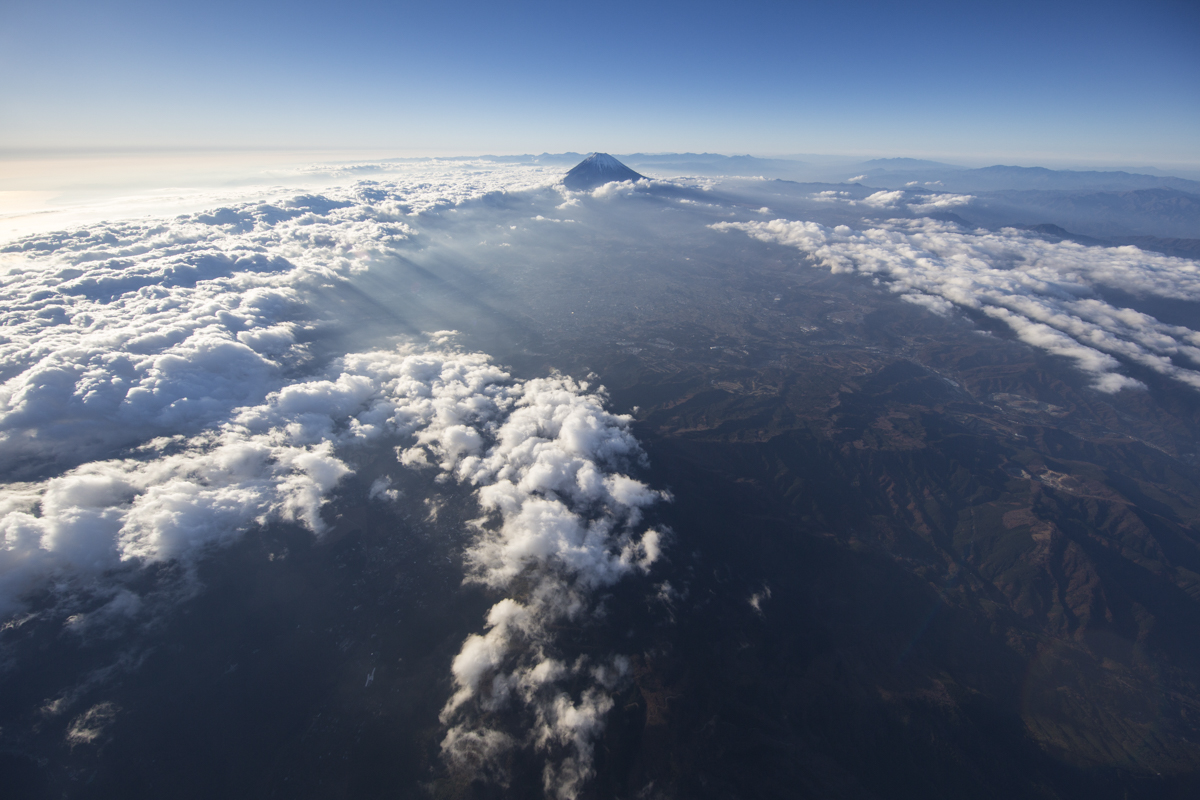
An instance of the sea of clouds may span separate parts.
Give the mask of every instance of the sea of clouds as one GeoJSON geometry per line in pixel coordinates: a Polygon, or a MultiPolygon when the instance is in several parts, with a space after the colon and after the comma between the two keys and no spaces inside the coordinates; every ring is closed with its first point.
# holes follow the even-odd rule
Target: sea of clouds
{"type": "Polygon", "coordinates": [[[9,267],[1,282],[4,382],[0,390],[0,458],[8,481],[0,490],[0,616],[17,627],[34,621],[29,598],[58,595],[52,612],[76,633],[154,611],[132,586],[138,569],[164,562],[182,566],[181,582],[210,548],[231,542],[253,526],[284,520],[323,533],[322,509],[351,469],[346,454],[370,445],[395,447],[398,462],[472,487],[480,511],[465,558],[468,576],[503,597],[488,615],[485,632],[467,639],[451,670],[456,689],[445,708],[447,759],[455,766],[478,771],[508,746],[554,749],[546,774],[548,792],[571,797],[591,772],[591,742],[629,665],[624,657],[561,663],[552,656],[552,624],[588,617],[594,591],[649,568],[660,553],[663,532],[642,526],[642,509],[665,497],[624,473],[645,459],[629,430],[631,419],[606,412],[602,390],[562,376],[516,381],[485,354],[462,351],[443,333],[387,349],[348,353],[321,364],[309,344],[339,322],[321,317],[321,296],[334,284],[351,282],[415,235],[412,220],[499,192],[520,191],[546,182],[540,171],[458,164],[404,181],[365,183],[320,195],[298,194],[167,219],[114,222],[19,239],[5,247],[9,267]],[[522,739],[487,727],[478,720],[505,706],[525,706],[536,722],[522,739]],[[559,687],[566,677],[587,686],[574,697],[559,687]]]}
{"type": "MultiPolygon", "coordinates": [[[[317,193],[278,192],[202,213],[101,223],[20,238],[0,247],[6,269],[0,276],[0,578],[0,617],[7,629],[52,616],[76,633],[153,613],[153,599],[133,588],[139,569],[175,564],[185,598],[198,560],[256,526],[285,521],[321,534],[329,524],[321,512],[352,472],[355,451],[390,447],[402,468],[430,471],[469,490],[479,508],[464,555],[467,577],[499,598],[450,665],[451,694],[442,712],[444,757],[453,768],[504,779],[498,765],[513,747],[544,753],[546,793],[571,798],[593,773],[593,746],[617,690],[631,679],[631,660],[619,653],[566,660],[555,646],[556,627],[593,618],[603,589],[650,570],[663,552],[667,533],[646,522],[646,509],[669,497],[631,477],[645,460],[627,417],[609,412],[602,387],[560,375],[518,380],[486,354],[463,349],[444,331],[331,355],[321,344],[354,323],[325,313],[329,291],[386,269],[390,259],[421,242],[425,221],[453,225],[442,212],[503,195],[544,192],[544,210],[586,219],[589,203],[611,203],[681,188],[675,181],[610,184],[587,194],[545,189],[547,174],[528,166],[457,162],[416,167],[317,193]],[[496,720],[524,719],[517,730],[496,720]]],[[[1104,301],[1095,287],[1113,287],[1134,295],[1200,300],[1200,265],[1131,249],[1051,243],[1015,230],[989,232],[926,219],[865,222],[862,229],[788,220],[761,221],[769,209],[723,202],[719,184],[685,184],[705,199],[664,200],[695,214],[696,230],[740,231],[761,240],[797,247],[832,270],[866,273],[937,314],[965,307],[1004,321],[1028,344],[1071,358],[1106,393],[1142,386],[1122,370],[1132,363],[1200,389],[1200,333],[1104,301]],[[715,222],[732,214],[757,219],[715,222]]],[[[894,191],[855,201],[873,213],[890,209],[920,213],[968,205],[970,196],[894,191]]],[[[509,210],[495,209],[530,219],[529,202],[509,210]]],[[[382,483],[372,494],[401,500],[382,483]]],[[[850,204],[836,193],[816,202],[850,204]]]]}

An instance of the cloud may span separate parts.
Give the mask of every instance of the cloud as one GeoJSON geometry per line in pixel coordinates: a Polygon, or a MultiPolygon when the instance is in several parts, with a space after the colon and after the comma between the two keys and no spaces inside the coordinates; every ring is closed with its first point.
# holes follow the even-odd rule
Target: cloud
{"type": "Polygon", "coordinates": [[[908,201],[908,208],[916,213],[926,213],[933,211],[960,207],[968,205],[976,199],[975,196],[944,193],[917,195],[917,202],[908,201]]]}
{"type": "Polygon", "coordinates": [[[878,191],[862,199],[854,199],[852,193],[845,191],[826,190],[812,194],[814,199],[821,202],[840,203],[849,206],[865,206],[869,208],[884,210],[900,210],[907,209],[917,214],[926,214],[930,212],[965,206],[976,200],[975,196],[944,193],[933,193],[921,191],[889,190],[878,191]]]}
{"type": "Polygon", "coordinates": [[[600,199],[610,199],[630,196],[641,193],[652,193],[664,189],[673,190],[688,189],[709,192],[718,184],[714,179],[701,177],[676,177],[669,179],[645,178],[638,180],[612,181],[590,190],[573,191],[559,183],[553,188],[566,199],[556,208],[563,209],[578,206],[581,198],[590,197],[600,199]]]}
{"type": "MultiPolygon", "coordinates": [[[[165,437],[142,447],[136,457],[87,462],[47,481],[0,487],[0,614],[8,616],[23,608],[23,599],[55,580],[62,589],[117,597],[125,587],[102,580],[107,573],[120,574],[123,566],[172,561],[190,562],[209,546],[227,543],[251,526],[275,519],[296,522],[318,533],[326,526],[319,513],[329,491],[351,471],[333,452],[335,441],[312,435],[313,421],[292,413],[258,434],[236,420],[191,437],[165,437]]],[[[278,411],[278,395],[257,409],[244,409],[241,413],[252,417],[258,411],[278,411]]],[[[136,612],[137,603],[126,606],[136,612]]]]}
{"type": "Polygon", "coordinates": [[[849,201],[849,204],[859,204],[869,206],[875,208],[895,208],[902,204],[905,197],[905,192],[901,190],[894,191],[880,191],[875,193],[860,201],[849,201]]]}
{"type": "Polygon", "coordinates": [[[667,497],[622,472],[645,457],[629,431],[630,419],[604,411],[601,395],[587,393],[588,385],[557,377],[526,382],[512,399],[511,412],[492,434],[493,445],[484,450],[480,436],[467,436],[460,424],[445,425],[417,438],[429,458],[458,480],[473,485],[485,516],[479,522],[479,535],[466,554],[471,580],[508,593],[520,587],[521,598],[505,597],[489,611],[486,633],[469,636],[452,665],[456,691],[441,713],[449,728],[442,747],[450,763],[475,769],[485,746],[494,749],[522,744],[549,752],[565,748],[568,755],[548,763],[544,778],[548,795],[573,798],[593,771],[592,744],[612,703],[609,691],[629,671],[628,661],[620,656],[563,663],[552,656],[555,625],[565,621],[584,622],[595,614],[591,594],[628,576],[646,572],[661,554],[665,533],[656,529],[640,530],[643,509],[667,497]],[[488,716],[515,704],[533,719],[523,740],[489,729],[488,716]],[[560,687],[566,678],[591,683],[573,697],[560,687]]]}
{"type": "MultiPolygon", "coordinates": [[[[592,742],[612,701],[607,694],[629,667],[622,657],[579,659],[569,665],[554,659],[554,624],[564,621],[585,622],[594,614],[593,593],[628,576],[646,572],[661,554],[664,532],[641,527],[644,509],[667,496],[624,474],[645,459],[630,430],[630,418],[605,411],[603,392],[563,375],[518,382],[483,354],[458,351],[440,334],[429,344],[343,355],[327,375],[282,386],[255,404],[233,409],[222,424],[191,436],[159,437],[140,448],[135,456],[87,462],[45,481],[0,488],[0,613],[9,618],[23,611],[25,598],[53,586],[61,594],[109,600],[92,618],[139,614],[144,608],[127,579],[142,565],[171,562],[189,566],[212,547],[230,543],[252,526],[284,520],[320,534],[328,526],[320,513],[335,488],[351,471],[342,452],[373,443],[394,444],[401,464],[434,465],[446,477],[471,488],[482,512],[465,555],[470,579],[507,595],[488,612],[486,632],[468,637],[453,664],[454,695],[442,713],[449,729],[442,747],[452,765],[472,764],[504,743],[566,753],[551,762],[547,774],[555,796],[572,797],[592,771],[592,742]],[[523,707],[533,720],[527,732],[515,735],[490,728],[487,714],[509,706],[523,707]],[[562,686],[567,677],[587,684],[573,695],[562,686]]],[[[388,482],[376,482],[369,494],[380,499],[399,499],[388,482]]],[[[87,617],[76,613],[67,623],[81,631],[87,617]]],[[[96,726],[78,726],[80,741],[96,726]]]]}
{"type": "Polygon", "coordinates": [[[387,476],[382,476],[373,482],[368,492],[368,498],[393,503],[398,502],[402,495],[402,493],[399,489],[393,488],[391,478],[387,476]]]}
{"type": "Polygon", "coordinates": [[[1144,252],[1132,247],[1108,248],[1085,247],[1071,242],[1051,243],[1016,230],[964,232],[956,226],[928,220],[895,220],[860,232],[844,226],[828,227],[816,223],[776,220],[769,222],[719,223],[710,226],[717,230],[740,230],[761,240],[793,246],[810,254],[817,263],[836,272],[862,272],[884,280],[905,299],[944,314],[955,306],[975,310],[1006,323],[1021,340],[1046,351],[1072,359],[1078,368],[1091,375],[1094,388],[1107,392],[1143,386],[1139,380],[1120,373],[1121,363],[1134,363],[1200,390],[1200,334],[1186,327],[1166,324],[1147,314],[1109,304],[1096,291],[1105,286],[1135,295],[1200,300],[1200,263],[1144,252]]]}
{"type": "MultiPolygon", "coordinates": [[[[549,793],[572,797],[592,771],[592,749],[615,690],[629,673],[629,659],[613,654],[567,659],[557,652],[556,623],[585,623],[596,614],[596,592],[651,568],[663,551],[666,532],[645,526],[644,511],[666,497],[628,474],[645,460],[625,417],[606,412],[602,389],[561,376],[518,382],[483,354],[459,351],[446,334],[396,349],[316,356],[328,325],[319,308],[331,288],[352,283],[411,245],[420,221],[485,205],[505,205],[511,191],[544,186],[558,175],[457,162],[417,168],[384,164],[338,167],[330,176],[368,174],[376,179],[316,193],[281,192],[177,218],[122,221],[29,236],[4,245],[6,273],[1,276],[0,452],[10,482],[0,487],[0,615],[14,626],[28,620],[33,597],[53,597],[53,608],[37,612],[76,636],[106,635],[152,617],[196,590],[195,567],[211,549],[229,544],[255,526],[283,522],[323,533],[326,504],[351,473],[357,448],[395,449],[399,468],[429,469],[469,490],[480,506],[465,557],[470,579],[501,595],[480,632],[466,640],[455,662],[443,749],[449,762],[501,777],[488,755],[510,746],[544,752],[549,793]],[[170,587],[138,578],[150,574],[170,574],[170,587]],[[503,708],[511,724],[501,731],[495,720],[503,708]]],[[[112,714],[92,708],[71,722],[72,742],[93,741],[112,714]]],[[[374,481],[364,500],[406,502],[387,477],[374,481]]],[[[134,648],[84,683],[140,663],[134,648]]],[[[54,701],[56,713],[66,713],[84,693],[79,686],[54,701]]],[[[581,196],[563,195],[562,207],[579,206],[581,196]]],[[[618,191],[678,185],[656,181],[618,191]]]]}
{"type": "MultiPolygon", "coordinates": [[[[123,221],[27,237],[4,247],[11,268],[1,279],[4,383],[0,390],[0,456],[26,481],[0,487],[0,615],[15,620],[39,593],[56,592],[54,616],[74,635],[88,636],[151,617],[195,588],[189,576],[207,551],[230,543],[255,526],[285,522],[322,534],[326,504],[350,474],[355,448],[396,448],[398,467],[432,470],[470,490],[480,507],[464,557],[470,578],[500,595],[482,630],[466,640],[454,661],[443,751],[451,764],[500,777],[497,751],[522,746],[545,754],[547,792],[572,797],[593,771],[593,746],[617,687],[629,676],[629,660],[615,653],[568,659],[555,642],[558,623],[584,624],[596,614],[596,592],[649,570],[662,554],[667,534],[644,523],[645,510],[666,497],[630,476],[643,457],[626,418],[606,412],[601,391],[563,376],[516,382],[483,354],[458,352],[444,336],[407,349],[352,353],[318,364],[308,344],[323,335],[318,299],[332,286],[352,282],[414,241],[419,220],[505,199],[499,192],[546,183],[544,174],[501,175],[473,165],[436,176],[427,170],[394,180],[381,169],[356,170],[379,179],[320,193],[285,193],[170,219],[123,221]],[[136,579],[154,565],[169,565],[178,584],[156,596],[136,579]]],[[[405,502],[390,482],[380,478],[366,494],[372,502],[405,502]]],[[[609,186],[610,195],[679,186],[674,181],[609,186]]],[[[74,690],[56,701],[63,714],[83,694],[74,690]]],[[[578,207],[589,198],[564,192],[562,207],[578,207]]]]}
{"type": "MultiPolygon", "coordinates": [[[[116,222],[22,238],[6,245],[0,309],[0,454],[12,480],[0,489],[0,612],[12,628],[30,622],[30,597],[53,590],[66,633],[83,636],[151,615],[162,598],[149,595],[137,578],[166,565],[184,578],[205,553],[260,525],[285,522],[322,534],[331,497],[343,490],[360,448],[395,454],[398,467],[425,470],[469,493],[479,508],[464,555],[469,579],[493,592],[494,606],[452,660],[442,751],[451,765],[504,783],[504,753],[524,747],[544,755],[547,794],[573,798],[594,771],[594,747],[617,690],[630,679],[631,661],[618,653],[569,654],[554,631],[594,620],[605,589],[648,573],[661,558],[669,535],[646,522],[650,508],[667,496],[632,477],[644,458],[626,417],[607,412],[602,389],[560,375],[516,381],[485,354],[461,351],[444,335],[396,349],[316,355],[329,323],[319,313],[320,299],[422,242],[423,221],[446,223],[475,209],[499,207],[528,222],[571,222],[537,214],[515,191],[543,186],[558,178],[539,169],[456,162],[314,166],[311,175],[373,177],[348,187],[273,194],[178,218],[116,222]]],[[[1194,331],[1106,303],[1094,289],[1109,286],[1136,294],[1200,299],[1200,278],[1195,263],[1147,255],[1131,248],[1100,250],[1045,242],[1014,231],[969,233],[931,221],[883,223],[864,231],[777,220],[712,226],[800,248],[832,270],[873,273],[909,301],[943,314],[967,307],[1003,322],[1030,345],[1073,359],[1104,392],[1139,385],[1121,369],[1132,362],[1195,385],[1200,339],[1194,331]]],[[[900,191],[819,193],[822,202],[919,213],[969,204],[971,196],[900,191]]],[[[598,201],[685,183],[642,181],[601,187],[587,196],[555,186],[543,194],[576,217],[598,201]]],[[[435,520],[442,501],[404,497],[387,476],[372,482],[363,501],[413,504],[435,520]]],[[[71,741],[94,741],[117,710],[100,705],[73,716],[71,741]]],[[[85,694],[75,691],[53,701],[63,714],[85,694]]],[[[766,587],[747,601],[762,614],[770,596],[766,587]]],[[[683,601],[664,581],[657,589],[665,604],[683,601]]]]}
{"type": "Polygon", "coordinates": [[[366,408],[353,417],[344,437],[369,439],[391,429],[409,434],[412,445],[397,449],[400,462],[414,466],[434,465],[446,477],[473,488],[483,515],[475,523],[476,538],[464,553],[470,580],[507,595],[489,610],[485,632],[468,637],[451,665],[455,691],[441,715],[448,728],[442,747],[448,762],[460,768],[496,772],[499,752],[518,745],[566,755],[547,760],[546,791],[557,797],[574,797],[593,771],[592,743],[612,702],[610,692],[629,671],[629,661],[619,655],[564,663],[553,655],[556,625],[565,621],[584,623],[595,614],[593,593],[628,576],[645,573],[661,555],[666,532],[642,527],[644,509],[668,497],[624,473],[645,459],[629,428],[632,419],[605,411],[603,394],[562,375],[518,383],[480,354],[413,353],[398,361],[388,354],[372,353],[345,357],[348,373],[331,382],[312,382],[279,392],[264,406],[240,414],[237,419],[253,428],[281,429],[314,408],[366,408]],[[522,710],[531,720],[523,735],[492,728],[497,711],[522,710]],[[572,695],[562,687],[567,680],[587,684],[572,695]]]}
{"type": "Polygon", "coordinates": [[[687,185],[700,189],[700,183],[686,184],[683,179],[667,180],[645,178],[635,181],[613,181],[602,185],[588,192],[580,192],[579,194],[589,194],[595,198],[610,198],[626,196],[661,188],[676,188],[687,185]]]}
{"type": "Polygon", "coordinates": [[[330,285],[346,284],[413,239],[415,217],[549,183],[554,178],[539,168],[471,162],[388,164],[388,180],[364,181],[318,194],[285,193],[176,218],[122,221],[29,236],[0,247],[10,268],[0,278],[0,364],[0,456],[12,474],[38,475],[55,463],[69,465],[161,436],[196,432],[221,421],[231,408],[258,402],[313,358],[306,343],[320,332],[319,301],[330,285]]]}
{"type": "Polygon", "coordinates": [[[771,590],[769,586],[765,584],[760,591],[751,594],[747,602],[759,617],[765,616],[764,605],[771,597],[771,590]]]}
{"type": "Polygon", "coordinates": [[[104,702],[94,706],[71,721],[67,729],[66,738],[70,745],[90,744],[100,738],[104,730],[115,718],[119,709],[114,703],[104,702]]]}
{"type": "Polygon", "coordinates": [[[25,255],[27,268],[8,272],[0,292],[5,304],[0,316],[7,334],[0,351],[8,370],[0,392],[0,451],[11,464],[23,458],[94,455],[102,450],[166,434],[195,431],[221,419],[233,407],[258,401],[282,381],[285,371],[308,357],[298,338],[313,322],[304,293],[362,270],[374,255],[410,237],[411,229],[402,222],[386,221],[389,211],[343,201],[298,196],[278,206],[258,204],[166,222],[114,224],[26,239],[9,247],[25,255]]]}

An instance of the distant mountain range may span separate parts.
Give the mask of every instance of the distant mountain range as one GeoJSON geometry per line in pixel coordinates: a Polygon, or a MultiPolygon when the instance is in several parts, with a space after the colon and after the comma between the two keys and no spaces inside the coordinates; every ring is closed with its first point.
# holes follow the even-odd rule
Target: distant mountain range
{"type": "MultiPolygon", "coordinates": [[[[862,161],[806,161],[788,157],[776,158],[708,153],[638,153],[618,155],[614,159],[631,169],[658,176],[759,177],[808,182],[845,182],[855,177],[866,186],[893,189],[916,184],[953,192],[974,193],[1013,191],[1094,191],[1125,192],[1144,189],[1171,189],[1200,196],[1200,181],[1171,175],[1154,170],[1155,174],[1123,170],[1063,170],[1005,165],[972,168],[931,160],[911,158],[879,158],[862,161]]],[[[578,164],[585,154],[567,152],[500,156],[492,155],[448,158],[444,160],[464,160],[483,159],[503,163],[527,163],[556,167],[578,164]]]]}
{"type": "Polygon", "coordinates": [[[880,158],[863,162],[858,166],[868,169],[908,170],[927,169],[961,170],[966,168],[945,163],[927,160],[910,158],[880,158]]]}
{"type": "MultiPolygon", "coordinates": [[[[1186,257],[1195,257],[1195,240],[1200,239],[1200,182],[1168,176],[1155,176],[1119,171],[1076,171],[999,165],[976,170],[916,159],[876,159],[853,166],[887,165],[909,167],[920,164],[932,165],[926,169],[893,171],[879,166],[866,171],[853,190],[865,197],[881,188],[903,189],[911,195],[953,192],[973,194],[970,204],[952,211],[943,208],[933,217],[963,224],[991,228],[1040,223],[1055,225],[1110,243],[1135,243],[1130,237],[1143,237],[1138,245],[1186,257]]],[[[804,171],[804,163],[743,156],[687,153],[683,154],[634,154],[623,158],[652,175],[759,176],[769,178],[783,170],[804,171]]],[[[647,176],[610,155],[596,152],[575,165],[562,180],[569,189],[588,190],[612,181],[641,180],[647,176]]],[[[549,167],[560,158],[544,154],[533,158],[549,167]]],[[[784,178],[794,187],[807,185],[784,178]]],[[[825,191],[840,184],[824,184],[825,191]]]]}
{"type": "Polygon", "coordinates": [[[1087,246],[1099,246],[1108,247],[1126,245],[1132,245],[1145,250],[1154,251],[1183,258],[1200,259],[1200,239],[1154,237],[1150,236],[1119,236],[1111,238],[1098,238],[1072,232],[1050,222],[1033,225],[1020,225],[1016,227],[1038,234],[1052,241],[1068,240],[1087,246]]]}
{"type": "Polygon", "coordinates": [[[898,164],[891,168],[879,165],[880,161],[911,161],[906,159],[887,159],[863,163],[865,183],[895,189],[912,182],[936,184],[947,190],[969,192],[1028,190],[1091,190],[1124,191],[1140,189],[1173,189],[1200,195],[1200,182],[1183,178],[1116,171],[1082,171],[998,165],[977,169],[965,169],[948,165],[920,167],[898,164]]]}
{"type": "Polygon", "coordinates": [[[621,157],[626,161],[644,169],[680,175],[728,176],[787,178],[798,177],[807,167],[805,162],[787,159],[771,159],[742,155],[731,156],[707,153],[657,154],[636,153],[621,157]]]}
{"type": "Polygon", "coordinates": [[[1138,236],[1195,239],[1200,238],[1200,195],[1168,188],[1154,188],[1125,191],[1015,190],[977,193],[977,199],[959,213],[988,228],[1021,224],[1034,220],[1051,223],[1082,234],[1108,240],[1138,236]]]}

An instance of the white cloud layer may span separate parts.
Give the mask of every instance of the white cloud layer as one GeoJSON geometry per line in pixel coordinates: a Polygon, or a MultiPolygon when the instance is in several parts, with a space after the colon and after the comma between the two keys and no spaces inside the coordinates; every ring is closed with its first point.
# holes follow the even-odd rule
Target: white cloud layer
{"type": "MultiPolygon", "coordinates": [[[[31,598],[53,592],[68,630],[80,633],[154,612],[154,602],[129,580],[149,565],[179,565],[182,584],[200,557],[257,525],[284,520],[320,534],[328,525],[321,512],[351,469],[346,456],[360,446],[395,447],[398,462],[468,486],[481,507],[465,557],[470,578],[499,594],[482,633],[467,639],[453,666],[454,695],[446,707],[445,757],[455,766],[494,772],[499,749],[516,746],[545,751],[547,792],[571,798],[592,772],[592,743],[630,662],[618,656],[566,661],[555,654],[554,623],[585,621],[594,614],[595,591],[647,570],[660,554],[664,534],[643,524],[643,509],[665,497],[625,473],[643,457],[626,418],[605,412],[603,395],[566,377],[517,382],[482,354],[458,351],[443,336],[426,345],[348,354],[325,366],[315,363],[306,343],[321,335],[320,296],[332,284],[349,282],[411,239],[417,218],[493,193],[544,186],[557,177],[536,171],[458,162],[413,170],[386,164],[366,171],[390,178],[317,194],[283,194],[177,218],[109,223],[19,239],[2,248],[5,270],[0,276],[0,458],[7,475],[29,478],[0,486],[0,617],[27,620],[31,598]],[[503,708],[522,722],[501,731],[484,722],[503,708]]],[[[382,477],[368,491],[373,502],[403,502],[401,493],[382,477]]],[[[76,727],[83,738],[99,728],[100,717],[89,712],[76,727]]]]}
{"type": "Polygon", "coordinates": [[[1134,247],[1098,248],[1068,242],[1052,243],[1016,230],[963,232],[958,226],[927,220],[892,220],[880,227],[857,231],[845,226],[829,227],[810,222],[778,220],[767,222],[715,223],[715,230],[740,230],[758,239],[797,247],[834,272],[858,272],[877,276],[904,299],[946,314],[955,306],[976,310],[1006,323],[1023,342],[1073,360],[1077,367],[1091,375],[1095,388],[1110,393],[1144,384],[1120,372],[1122,362],[1136,364],[1200,390],[1200,334],[1186,327],[1164,323],[1149,315],[1109,304],[1098,295],[1097,287],[1109,287],[1137,296],[1151,296],[1200,301],[1200,264],[1194,261],[1144,252],[1134,247]]]}
{"type": "Polygon", "coordinates": [[[826,190],[812,194],[813,199],[823,202],[885,210],[906,208],[914,213],[923,214],[966,206],[976,199],[975,196],[945,193],[916,192],[903,190],[881,190],[861,199],[853,199],[852,192],[835,190],[826,190]]]}
{"type": "MultiPolygon", "coordinates": [[[[452,665],[456,692],[442,714],[449,728],[443,748],[453,766],[486,770],[499,748],[520,744],[548,751],[546,790],[557,797],[573,797],[592,772],[592,743],[612,702],[608,694],[629,668],[621,657],[565,664],[552,656],[555,623],[584,621],[593,613],[591,595],[628,575],[646,571],[661,553],[662,532],[641,529],[642,509],[665,496],[622,472],[644,456],[629,430],[630,418],[606,412],[601,395],[565,376],[517,382],[483,355],[442,347],[346,354],[328,377],[291,384],[269,394],[262,403],[235,409],[224,423],[199,435],[155,439],[133,457],[88,462],[43,482],[9,485],[0,490],[0,613],[7,619],[23,610],[23,599],[53,584],[112,599],[96,614],[137,613],[141,604],[116,577],[125,566],[175,561],[188,565],[209,547],[230,542],[251,526],[279,520],[297,523],[318,534],[327,526],[320,513],[332,490],[351,470],[338,451],[373,442],[397,442],[397,458],[409,467],[435,467],[446,477],[472,487],[484,515],[475,522],[476,539],[466,552],[470,578],[506,595],[489,611],[486,634],[469,636],[452,665]],[[520,705],[535,721],[521,740],[485,726],[483,714],[520,705]],[[566,676],[589,685],[575,698],[560,686],[566,676]]],[[[77,614],[69,623],[82,630],[87,615],[77,614]]],[[[389,488],[381,483],[371,494],[386,497],[389,488]]]]}
{"type": "Polygon", "coordinates": [[[258,402],[309,356],[303,341],[315,325],[314,300],[326,285],[348,280],[415,234],[409,223],[414,215],[446,208],[494,192],[527,188],[549,180],[539,170],[490,170],[479,164],[425,165],[398,181],[365,182],[319,195],[288,195],[176,218],[108,223],[18,239],[2,249],[8,268],[0,276],[0,461],[10,466],[92,456],[161,435],[195,432],[222,419],[232,407],[258,402]]]}
{"type": "MultiPolygon", "coordinates": [[[[593,742],[612,703],[609,692],[629,671],[629,661],[621,656],[564,663],[553,655],[553,626],[565,621],[582,622],[595,613],[590,595],[626,576],[647,571],[660,555],[664,533],[655,529],[641,531],[642,509],[666,497],[620,471],[644,456],[628,429],[630,419],[605,412],[599,395],[586,394],[587,385],[560,378],[526,382],[507,417],[491,434],[495,444],[485,450],[479,426],[455,424],[439,428],[436,436],[418,435],[418,448],[448,473],[475,486],[485,516],[478,521],[480,534],[467,553],[471,579],[507,593],[518,591],[493,606],[487,618],[487,633],[469,636],[452,665],[456,691],[441,713],[450,727],[442,747],[452,764],[476,771],[516,744],[531,745],[550,754],[543,778],[549,796],[573,798],[593,772],[593,742]],[[482,721],[514,704],[532,716],[532,724],[520,743],[482,721]],[[560,687],[566,677],[588,684],[575,698],[560,687]]],[[[401,460],[424,461],[406,450],[401,460]]]]}

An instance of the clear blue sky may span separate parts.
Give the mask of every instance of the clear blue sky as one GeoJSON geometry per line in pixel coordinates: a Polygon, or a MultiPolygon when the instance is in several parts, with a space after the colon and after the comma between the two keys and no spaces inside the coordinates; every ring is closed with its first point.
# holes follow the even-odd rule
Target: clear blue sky
{"type": "Polygon", "coordinates": [[[789,3],[617,2],[591,5],[541,2],[229,2],[181,3],[141,0],[0,0],[0,147],[262,147],[382,148],[411,154],[502,153],[601,149],[614,152],[699,150],[767,154],[827,152],[884,155],[937,155],[1028,162],[1074,159],[1147,164],[1200,163],[1200,2],[1068,2],[789,3]]]}

